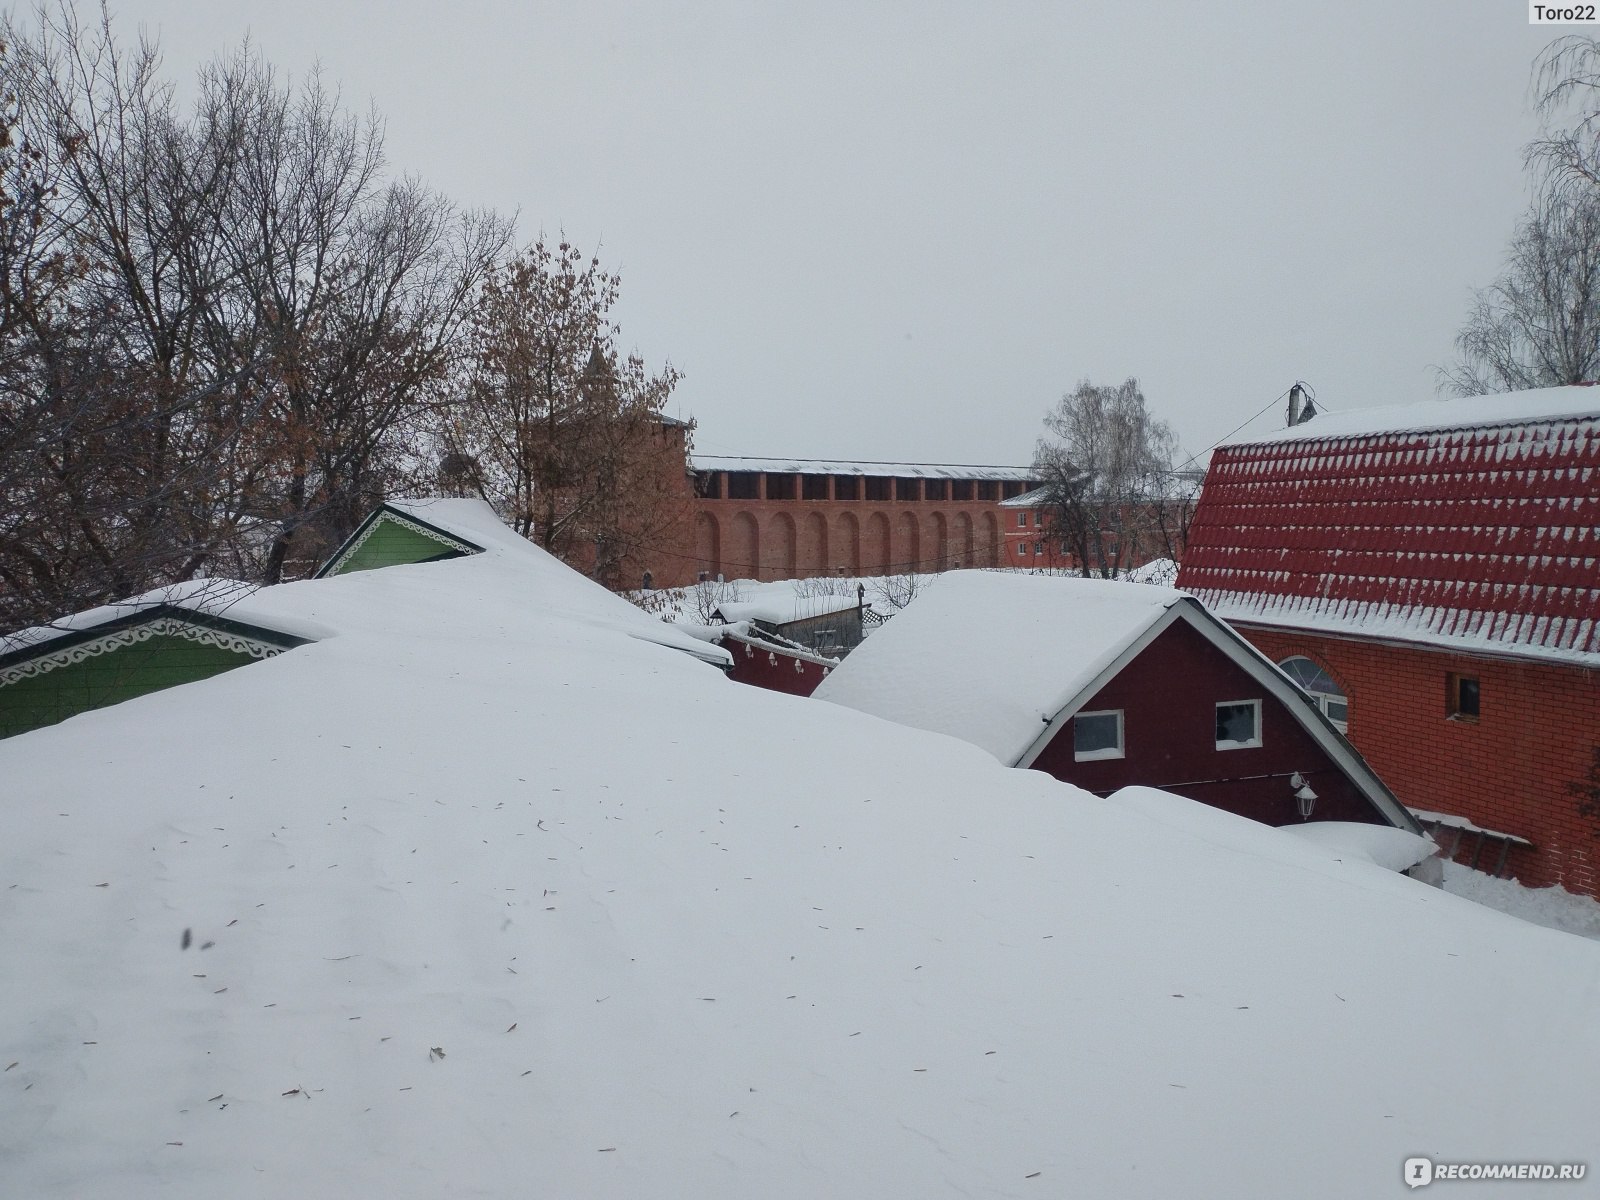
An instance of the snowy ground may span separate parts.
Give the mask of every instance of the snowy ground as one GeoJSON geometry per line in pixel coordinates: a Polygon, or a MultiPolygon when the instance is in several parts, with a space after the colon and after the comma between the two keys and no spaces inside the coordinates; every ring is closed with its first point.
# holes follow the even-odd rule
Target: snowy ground
{"type": "MultiPolygon", "coordinates": [[[[245,1197],[1327,1197],[1399,1196],[1406,1157],[1592,1160],[1600,1089],[1600,945],[1532,926],[1265,827],[1152,791],[1099,799],[1034,773],[1005,770],[976,748],[825,705],[740,686],[684,653],[638,639],[604,597],[531,548],[275,588],[256,596],[336,635],[240,670],[0,742],[0,1195],[34,1198],[245,1197]]],[[[1573,1188],[1527,1183],[1517,1197],[1572,1196],[1573,1188]]]]}
{"type": "Polygon", "coordinates": [[[1600,901],[1571,893],[1560,887],[1530,889],[1513,880],[1498,878],[1453,862],[1444,863],[1444,887],[1447,892],[1536,924],[1600,941],[1600,901]]]}

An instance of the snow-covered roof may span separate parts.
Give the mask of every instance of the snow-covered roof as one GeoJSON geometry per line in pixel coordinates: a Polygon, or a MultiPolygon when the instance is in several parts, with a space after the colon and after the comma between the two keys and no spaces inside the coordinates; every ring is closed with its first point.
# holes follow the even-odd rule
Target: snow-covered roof
{"type": "Polygon", "coordinates": [[[1179,582],[1227,619],[1595,666],[1600,664],[1600,390],[1576,387],[1323,416],[1269,439],[1220,448],[1214,455],[1193,523],[1179,582]]]}
{"type": "Polygon", "coordinates": [[[1017,762],[1039,736],[1043,722],[1052,719],[1184,597],[1178,591],[1146,585],[1005,572],[960,571],[943,574],[909,606],[854,650],[817,690],[815,696],[901,723],[962,738],[1009,765],[1017,762]]]}
{"type": "MultiPolygon", "coordinates": [[[[449,571],[422,577],[443,581],[443,592],[494,603],[512,602],[530,619],[534,610],[584,624],[620,630],[636,638],[680,650],[721,666],[732,662],[727,653],[654,618],[570,569],[507,527],[482,499],[391,500],[388,507],[415,517],[485,550],[486,554],[434,564],[385,568],[378,577],[405,570],[408,581],[418,569],[449,571]]],[[[221,579],[195,580],[156,589],[128,600],[64,617],[48,626],[26,629],[0,639],[0,656],[19,652],[139,614],[177,608],[254,626],[302,640],[317,641],[381,624],[382,604],[366,607],[336,603],[332,584],[358,576],[341,576],[267,588],[221,579]],[[337,623],[318,614],[339,612],[337,623]]],[[[444,609],[435,616],[448,629],[455,619],[444,609]]],[[[370,585],[379,594],[389,590],[380,582],[370,585]]]]}
{"type": "Polygon", "coordinates": [[[802,590],[791,587],[768,587],[748,599],[722,602],[716,607],[726,622],[760,621],[776,625],[784,625],[797,621],[855,610],[861,601],[854,595],[825,594],[802,594],[802,590]]]}
{"type": "Polygon", "coordinates": [[[1416,831],[1417,823],[1354,749],[1273,663],[1186,593],[1149,584],[996,571],[950,572],[848,656],[820,685],[813,695],[902,724],[954,736],[982,748],[1007,765],[1029,767],[1079,709],[1173,622],[1184,621],[1275,698],[1374,808],[1396,827],[1416,831]]]}
{"type": "Polygon", "coordinates": [[[942,464],[721,456],[695,454],[691,458],[691,468],[697,471],[755,472],[965,479],[985,481],[1032,481],[1035,477],[1032,467],[961,464],[942,464]]]}
{"type": "Polygon", "coordinates": [[[53,643],[149,613],[152,617],[175,610],[249,625],[296,640],[316,640],[331,635],[331,629],[255,601],[261,590],[260,586],[219,578],[203,578],[163,586],[119,602],[69,614],[45,626],[29,627],[0,638],[0,659],[50,647],[53,643]]]}
{"type": "Polygon", "coordinates": [[[751,687],[649,644],[558,562],[494,553],[263,589],[259,600],[338,634],[252,666],[75,718],[2,742],[0,1151],[7,1195],[39,1197],[575,1196],[1277,1196],[1330,1200],[1393,1193],[1403,1159],[1436,1146],[1531,1161],[1581,1158],[1600,1105],[1600,1054],[1585,997],[1600,978],[1600,946],[1525,924],[1271,829],[1172,796],[1137,790],[1102,800],[951,740],[751,687]]]}
{"type": "Polygon", "coordinates": [[[1044,487],[1037,487],[1010,498],[999,501],[1000,506],[1014,509],[1019,508],[1031,509],[1043,506],[1046,502],[1048,489],[1044,487]]]}
{"type": "Polygon", "coordinates": [[[1438,846],[1429,838],[1401,829],[1376,824],[1339,821],[1314,821],[1282,827],[1285,832],[1322,847],[1331,853],[1356,856],[1390,870],[1404,871],[1438,852],[1438,846]]]}
{"type": "Polygon", "coordinates": [[[1334,412],[1324,411],[1305,423],[1231,443],[1227,447],[1356,438],[1397,433],[1471,429],[1495,426],[1600,417],[1600,389],[1585,385],[1456,398],[1443,398],[1334,412]]]}
{"type": "Polygon", "coordinates": [[[1177,563],[1169,558],[1156,558],[1129,569],[1122,578],[1128,582],[1151,584],[1170,587],[1174,586],[1179,568],[1177,563]]]}

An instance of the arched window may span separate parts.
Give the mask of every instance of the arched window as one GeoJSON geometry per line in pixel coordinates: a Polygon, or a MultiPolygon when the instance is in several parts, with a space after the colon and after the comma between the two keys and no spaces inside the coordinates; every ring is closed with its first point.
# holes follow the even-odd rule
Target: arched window
{"type": "Polygon", "coordinates": [[[1348,718],[1348,698],[1336,681],[1322,668],[1310,659],[1303,656],[1294,656],[1280,663],[1280,668],[1309,694],[1318,707],[1341,733],[1347,732],[1348,718]]]}

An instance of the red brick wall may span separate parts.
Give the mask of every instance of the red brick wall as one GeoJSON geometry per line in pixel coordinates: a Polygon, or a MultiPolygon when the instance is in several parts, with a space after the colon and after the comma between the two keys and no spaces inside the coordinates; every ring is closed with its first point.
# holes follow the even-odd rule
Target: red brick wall
{"type": "Polygon", "coordinates": [[[729,578],[777,579],[821,575],[870,575],[1002,565],[1002,512],[996,502],[821,500],[737,500],[697,499],[695,559],[682,582],[692,582],[700,571],[729,578]]]}
{"type": "Polygon", "coordinates": [[[1101,794],[1134,784],[1162,788],[1270,825],[1296,824],[1301,821],[1288,776],[1303,773],[1318,796],[1313,819],[1387,823],[1291,714],[1241,668],[1186,623],[1169,627],[1110,683],[1084,705],[1084,711],[1123,709],[1125,758],[1075,762],[1072,724],[1066,724],[1033,764],[1034,768],[1101,794]],[[1255,699],[1262,701],[1261,747],[1219,750],[1216,745],[1216,704],[1255,699]]]}
{"type": "MultiPolygon", "coordinates": [[[[1239,631],[1276,662],[1301,654],[1322,665],[1343,687],[1350,701],[1349,738],[1401,800],[1412,807],[1464,816],[1481,827],[1515,834],[1534,842],[1534,850],[1511,850],[1507,871],[1529,886],[1561,885],[1576,892],[1600,896],[1600,820],[1580,817],[1570,786],[1584,781],[1600,738],[1600,671],[1389,645],[1241,625],[1239,631]],[[1480,680],[1480,716],[1476,722],[1446,718],[1447,678],[1453,672],[1480,680]]],[[[1476,839],[1464,837],[1458,858],[1470,858],[1476,839]]],[[[1480,866],[1492,870],[1498,850],[1488,850],[1480,866]]]]}

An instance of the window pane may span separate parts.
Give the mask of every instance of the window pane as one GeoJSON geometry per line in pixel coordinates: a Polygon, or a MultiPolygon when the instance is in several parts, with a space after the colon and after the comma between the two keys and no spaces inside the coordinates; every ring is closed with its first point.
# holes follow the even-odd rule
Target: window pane
{"type": "Polygon", "coordinates": [[[1459,688],[1459,703],[1458,710],[1461,715],[1475,717],[1479,715],[1479,680],[1471,677],[1461,677],[1459,688]]]}
{"type": "Polygon", "coordinates": [[[1302,656],[1295,656],[1279,664],[1281,669],[1306,691],[1335,696],[1344,696],[1343,691],[1327,672],[1310,659],[1302,656]]]}
{"type": "Polygon", "coordinates": [[[1330,720],[1343,729],[1348,720],[1348,702],[1329,698],[1325,701],[1327,714],[1330,720]]]}
{"type": "Polygon", "coordinates": [[[1117,710],[1097,713],[1081,714],[1074,719],[1074,746],[1075,756],[1080,759],[1092,755],[1099,757],[1118,757],[1121,752],[1121,714],[1117,710]]]}
{"type": "Polygon", "coordinates": [[[1257,742],[1257,706],[1255,702],[1218,704],[1216,711],[1216,741],[1219,747],[1248,745],[1257,742]]]}

